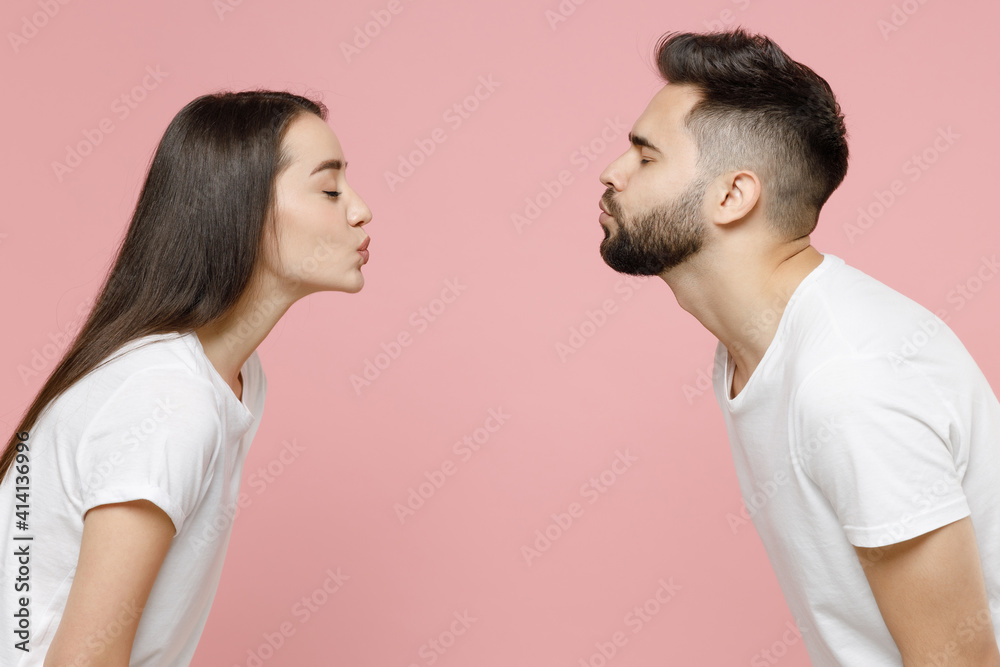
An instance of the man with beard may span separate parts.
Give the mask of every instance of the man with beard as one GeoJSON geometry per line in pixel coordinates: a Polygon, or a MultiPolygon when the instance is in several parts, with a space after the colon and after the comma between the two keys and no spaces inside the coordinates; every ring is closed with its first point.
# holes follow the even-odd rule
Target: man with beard
{"type": "Polygon", "coordinates": [[[1000,405],[983,375],[955,334],[933,313],[833,255],[819,252],[809,243],[820,209],[846,175],[848,156],[844,118],[827,81],[789,57],[768,38],[738,30],[722,33],[665,35],[657,46],[657,64],[665,84],[633,125],[629,148],[602,172],[602,258],[619,273],[661,276],[682,306],[718,338],[713,384],[726,424],[744,502],[755,507],[753,519],[814,665],[1000,665],[996,631],[1000,614],[1000,405]]]}

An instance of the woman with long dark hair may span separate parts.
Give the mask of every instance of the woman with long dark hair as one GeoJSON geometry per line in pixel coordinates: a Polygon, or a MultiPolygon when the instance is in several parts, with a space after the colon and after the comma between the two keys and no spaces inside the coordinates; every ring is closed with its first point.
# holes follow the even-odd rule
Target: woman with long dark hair
{"type": "Polygon", "coordinates": [[[372,219],[370,209],[345,181],[346,161],[322,103],[285,92],[247,91],[204,95],[187,104],[170,123],[154,155],[128,229],[113,266],[82,329],[27,410],[0,456],[0,606],[4,628],[0,662],[6,667],[34,665],[188,665],[193,655],[218,585],[236,505],[243,462],[262,415],[267,384],[256,349],[288,308],[308,293],[325,290],[356,292],[363,287],[368,238],[361,227],[372,219]]]}

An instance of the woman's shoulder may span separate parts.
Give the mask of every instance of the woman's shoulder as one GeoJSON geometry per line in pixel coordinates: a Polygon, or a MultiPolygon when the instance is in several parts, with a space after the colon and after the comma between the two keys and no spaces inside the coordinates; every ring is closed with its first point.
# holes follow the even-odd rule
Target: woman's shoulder
{"type": "Polygon", "coordinates": [[[176,432],[192,432],[206,442],[215,440],[219,432],[224,407],[216,389],[198,367],[196,358],[180,334],[158,334],[134,340],[122,346],[99,366],[73,384],[48,406],[36,425],[36,430],[47,437],[64,438],[77,443],[85,439],[119,446],[122,435],[132,433],[137,424],[155,424],[157,433],[164,437],[176,432]]]}
{"type": "Polygon", "coordinates": [[[100,397],[121,399],[123,394],[186,391],[204,395],[212,392],[213,386],[206,371],[187,337],[194,334],[172,333],[148,335],[125,343],[88,374],[80,380],[69,390],[101,402],[100,397]]]}
{"type": "Polygon", "coordinates": [[[203,360],[197,353],[197,348],[190,338],[196,334],[190,333],[170,332],[144,336],[127,342],[106,358],[93,372],[120,378],[138,374],[151,375],[187,375],[193,378],[208,379],[203,360]]]}
{"type": "Polygon", "coordinates": [[[241,418],[248,408],[254,416],[261,414],[266,381],[256,350],[243,366],[246,407],[241,410],[234,397],[205,355],[195,333],[172,332],[145,336],[128,342],[120,347],[93,370],[75,383],[56,401],[61,404],[57,411],[63,414],[102,416],[152,409],[166,401],[187,406],[184,411],[188,418],[204,412],[202,419],[207,423],[214,423],[229,417],[241,418]]]}

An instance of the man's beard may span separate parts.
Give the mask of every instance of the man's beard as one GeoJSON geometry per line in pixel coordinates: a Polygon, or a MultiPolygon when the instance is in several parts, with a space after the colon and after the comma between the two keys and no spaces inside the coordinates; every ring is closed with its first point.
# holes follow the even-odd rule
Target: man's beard
{"type": "Polygon", "coordinates": [[[601,199],[605,207],[617,224],[617,231],[612,235],[605,227],[605,238],[601,243],[600,250],[603,260],[617,272],[633,275],[659,275],[683,262],[703,247],[706,231],[701,209],[706,182],[696,178],[691,186],[670,203],[656,207],[634,218],[627,218],[613,198],[614,189],[610,186],[601,199]]]}

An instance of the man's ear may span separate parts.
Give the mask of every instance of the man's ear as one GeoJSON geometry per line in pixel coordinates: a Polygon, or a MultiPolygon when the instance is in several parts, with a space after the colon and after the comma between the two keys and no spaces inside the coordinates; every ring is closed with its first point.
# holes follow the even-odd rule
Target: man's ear
{"type": "Polygon", "coordinates": [[[738,221],[746,217],[758,202],[761,192],[761,184],[759,179],[753,171],[741,170],[722,175],[709,187],[710,201],[710,219],[717,224],[727,224],[738,221]]]}

